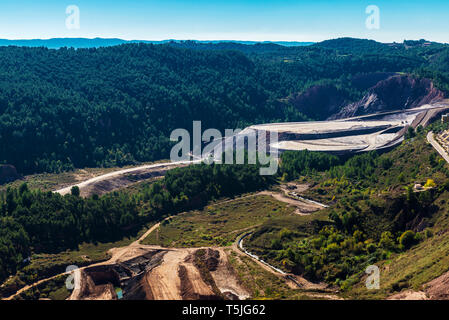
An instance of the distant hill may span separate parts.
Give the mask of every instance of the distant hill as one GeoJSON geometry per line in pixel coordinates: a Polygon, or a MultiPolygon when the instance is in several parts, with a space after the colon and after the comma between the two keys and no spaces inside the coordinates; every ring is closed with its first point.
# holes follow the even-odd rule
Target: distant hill
{"type": "Polygon", "coordinates": [[[412,48],[418,49],[419,48],[435,48],[437,49],[448,45],[440,43],[428,41],[424,39],[418,40],[406,40],[402,43],[392,42],[394,43],[383,43],[372,40],[346,37],[341,38],[326,40],[315,44],[312,46],[335,50],[342,54],[354,54],[367,53],[367,54],[375,52],[391,53],[400,50],[404,50],[412,48]]]}
{"type": "Polygon", "coordinates": [[[45,47],[53,49],[57,49],[63,47],[85,48],[102,47],[106,47],[110,46],[119,45],[129,41],[113,38],[109,39],[99,38],[90,39],[84,38],[53,38],[51,39],[38,39],[16,40],[0,39],[0,46],[13,46],[36,47],[45,47]]]}
{"type": "Polygon", "coordinates": [[[340,38],[327,40],[314,44],[317,46],[332,49],[340,50],[345,49],[364,48],[378,49],[382,48],[388,44],[381,43],[373,40],[361,39],[345,37],[346,38],[340,38]]]}
{"type": "Polygon", "coordinates": [[[286,47],[305,46],[312,45],[314,42],[287,42],[283,41],[279,42],[272,42],[268,41],[260,42],[253,41],[217,40],[205,41],[191,40],[187,41],[175,40],[172,39],[159,41],[139,40],[126,40],[115,38],[95,38],[91,39],[87,38],[53,38],[51,39],[38,39],[16,40],[0,39],[0,46],[13,46],[36,47],[46,47],[52,49],[57,49],[62,47],[85,48],[89,48],[106,47],[118,45],[126,43],[148,43],[157,44],[172,43],[181,44],[187,42],[187,43],[208,44],[219,44],[228,45],[232,44],[245,45],[253,45],[262,43],[265,44],[274,44],[286,47]]]}
{"type": "MultiPolygon", "coordinates": [[[[252,45],[232,42],[200,43],[193,41],[173,41],[166,45],[131,43],[109,46],[120,43],[120,39],[96,39],[108,47],[51,50],[41,47],[0,46],[0,163],[13,165],[20,174],[43,172],[59,172],[75,168],[109,166],[119,166],[168,158],[173,144],[169,138],[173,129],[180,128],[192,129],[192,120],[201,120],[203,128],[215,128],[223,131],[228,128],[242,128],[259,123],[313,120],[321,120],[341,111],[343,107],[361,100],[368,94],[377,99],[375,104],[361,102],[357,108],[344,111],[357,113],[402,105],[408,107],[411,102],[438,97],[439,93],[430,89],[430,84],[403,80],[392,81],[372,91],[368,90],[392,74],[410,74],[431,80],[438,89],[449,93],[449,49],[445,44],[438,47],[415,45],[395,49],[383,44],[388,49],[370,50],[376,43],[354,40],[340,41],[339,47],[347,46],[347,50],[323,48],[319,45],[288,47],[273,43],[259,43],[252,45]]],[[[79,45],[93,45],[93,39],[71,39],[79,45]]]]}

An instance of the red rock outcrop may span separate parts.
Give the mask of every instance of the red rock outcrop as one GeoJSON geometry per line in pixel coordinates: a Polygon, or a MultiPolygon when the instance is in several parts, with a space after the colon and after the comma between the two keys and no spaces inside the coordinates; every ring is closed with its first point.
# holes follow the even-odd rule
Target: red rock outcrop
{"type": "Polygon", "coordinates": [[[380,81],[373,87],[369,89],[367,94],[359,101],[348,105],[337,113],[329,117],[329,119],[338,119],[376,113],[397,110],[414,108],[426,104],[432,103],[440,100],[444,98],[445,94],[434,86],[433,82],[428,79],[422,79],[407,75],[396,75],[384,80],[380,81]]]}

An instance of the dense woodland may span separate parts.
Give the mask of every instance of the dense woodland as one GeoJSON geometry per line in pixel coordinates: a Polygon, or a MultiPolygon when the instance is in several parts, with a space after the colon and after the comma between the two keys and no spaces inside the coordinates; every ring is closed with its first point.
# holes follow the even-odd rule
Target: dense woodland
{"type": "MultiPolygon", "coordinates": [[[[281,170],[283,180],[292,180],[306,177],[306,182],[312,184],[309,197],[333,204],[323,212],[329,217],[313,225],[313,231],[305,232],[293,223],[270,222],[258,229],[250,239],[250,250],[261,256],[268,261],[294,273],[303,275],[310,279],[320,281],[324,280],[345,290],[359,282],[364,273],[365,266],[389,259],[393,254],[404,252],[419,243],[432,237],[432,228],[437,218],[447,216],[446,201],[449,194],[449,170],[445,161],[439,158],[425,140],[427,129],[420,128],[409,135],[407,140],[393,151],[383,154],[373,152],[357,155],[345,160],[337,159],[333,156],[305,151],[284,153],[282,157],[281,170]],[[416,191],[413,186],[418,182],[422,183],[424,189],[416,191]]],[[[432,131],[442,127],[439,121],[432,125],[432,131]]],[[[388,288],[395,292],[401,288],[388,288]]]]}
{"type": "Polygon", "coordinates": [[[163,179],[141,190],[136,195],[123,192],[116,192],[100,197],[80,198],[78,189],[74,187],[69,195],[62,196],[52,192],[43,192],[39,190],[29,190],[25,183],[18,188],[8,188],[6,192],[0,195],[0,282],[10,274],[14,274],[17,269],[24,265],[23,261],[32,253],[55,253],[70,249],[76,249],[82,242],[110,242],[119,240],[126,236],[134,235],[147,222],[156,221],[166,214],[174,214],[191,209],[200,208],[210,201],[224,197],[230,197],[247,192],[265,189],[275,182],[274,176],[260,176],[258,165],[208,165],[204,164],[170,170],[163,179]]]}
{"type": "MultiPolygon", "coordinates": [[[[367,88],[353,86],[351,79],[370,72],[411,72],[434,79],[441,89],[449,91],[449,47],[437,44],[423,47],[422,42],[388,45],[358,40],[343,39],[305,47],[287,48],[274,45],[259,45],[253,48],[241,45],[218,49],[213,45],[164,45],[130,44],[98,49],[61,49],[0,47],[0,163],[14,164],[22,174],[45,171],[54,172],[88,166],[114,166],[166,158],[172,145],[168,139],[171,129],[192,127],[192,120],[203,120],[203,128],[235,128],[261,122],[307,120],[312,116],[298,112],[281,99],[318,83],[333,84],[353,99],[358,99],[367,88]]],[[[393,218],[404,217],[396,226],[388,226],[376,233],[364,218],[365,208],[349,204],[363,200],[366,207],[389,208],[386,203],[372,202],[369,196],[381,170],[395,168],[392,158],[371,153],[354,157],[346,161],[333,156],[308,152],[287,152],[282,156],[279,177],[259,176],[259,166],[233,165],[192,166],[169,171],[164,179],[134,194],[118,192],[100,197],[81,198],[76,188],[67,196],[30,189],[25,185],[2,193],[0,200],[0,282],[24,265],[23,261],[33,252],[56,252],[76,248],[81,242],[114,241],[134,233],[145,222],[158,220],[163,216],[203,206],[211,200],[266,188],[276,182],[275,178],[291,180],[307,175],[321,174],[327,179],[315,189],[318,195],[328,186],[337,193],[351,195],[329,217],[330,223],[307,242],[298,244],[294,233],[284,232],[270,243],[270,248],[276,255],[273,259],[311,278],[322,278],[339,284],[364,263],[407,248],[426,235],[408,230],[415,212],[430,212],[435,194],[428,192],[415,197],[409,191],[394,198],[394,207],[389,211],[393,218]]],[[[402,186],[411,182],[395,171],[384,183],[395,183],[402,186]]],[[[440,170],[444,172],[442,165],[433,158],[423,161],[440,170]]],[[[402,174],[419,172],[420,168],[412,168],[402,174]]]]}
{"type": "Polygon", "coordinates": [[[168,157],[171,144],[168,138],[171,131],[176,128],[192,129],[192,120],[201,120],[204,128],[242,128],[250,124],[279,121],[295,121],[313,118],[315,114],[303,114],[282,100],[293,93],[300,92],[314,84],[323,83],[334,85],[348,97],[348,102],[360,98],[367,88],[350,82],[362,74],[377,72],[414,72],[434,79],[444,89],[448,90],[449,50],[447,46],[436,44],[424,47],[421,42],[390,45],[370,41],[351,39],[341,39],[303,47],[285,47],[273,44],[248,45],[238,44],[201,44],[189,42],[159,45],[143,44],[126,44],[112,47],[85,49],[62,48],[57,50],[42,48],[0,47],[0,163],[13,164],[21,174],[40,172],[58,172],[76,167],[116,166],[160,159],[168,157]]]}

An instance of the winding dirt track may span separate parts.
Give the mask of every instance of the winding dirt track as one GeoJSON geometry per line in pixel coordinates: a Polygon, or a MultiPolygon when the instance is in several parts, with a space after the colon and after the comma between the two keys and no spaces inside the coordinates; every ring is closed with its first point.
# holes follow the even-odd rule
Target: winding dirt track
{"type": "Polygon", "coordinates": [[[313,203],[294,199],[288,197],[284,194],[268,191],[263,191],[257,194],[262,195],[267,195],[271,196],[277,200],[288,204],[294,207],[296,207],[295,213],[299,215],[308,215],[319,210],[323,209],[324,207],[313,203]]]}
{"type": "MultiPolygon", "coordinates": [[[[51,280],[63,275],[68,275],[73,274],[75,279],[80,279],[77,276],[81,270],[90,267],[114,264],[121,261],[125,261],[137,256],[141,255],[151,249],[159,249],[162,247],[156,246],[152,246],[140,245],[141,240],[142,241],[150,234],[160,226],[160,222],[154,225],[147,231],[138,239],[129,245],[124,247],[112,248],[107,252],[112,256],[109,260],[101,262],[88,265],[80,268],[74,271],[69,272],[65,272],[40,280],[32,284],[26,286],[20,289],[14,294],[3,300],[10,300],[17,296],[25,291],[37,286],[43,283],[51,280]]],[[[165,220],[170,218],[168,216],[165,220]]]]}
{"type": "MultiPolygon", "coordinates": [[[[170,250],[164,258],[167,262],[163,268],[155,268],[154,271],[147,276],[148,281],[160,283],[161,285],[155,294],[158,298],[165,299],[180,299],[172,292],[177,292],[180,285],[176,279],[178,275],[176,268],[189,252],[200,248],[190,248],[186,250],[171,249],[152,245],[141,245],[140,243],[149,235],[160,226],[161,222],[155,224],[150,228],[138,239],[129,245],[124,247],[112,248],[107,252],[112,256],[109,260],[85,266],[74,271],[61,273],[26,286],[4,300],[10,300],[27,290],[63,275],[75,275],[75,282],[79,277],[81,270],[95,266],[115,264],[122,261],[126,261],[146,253],[150,250],[161,249],[170,250]]],[[[282,194],[270,191],[262,191],[262,192],[224,201],[219,203],[226,203],[236,201],[242,199],[259,195],[269,195],[280,201],[296,207],[298,214],[307,214],[302,211],[316,211],[323,208],[318,205],[306,202],[295,200],[282,194]]],[[[77,185],[82,187],[103,179],[107,179],[127,172],[131,169],[127,169],[93,178],[77,185]]],[[[293,288],[299,287],[293,281],[285,278],[285,275],[275,271],[252,257],[252,259],[265,269],[278,275],[285,279],[288,285],[293,288]]],[[[297,280],[306,285],[304,288],[315,289],[320,289],[323,287],[311,284],[301,277],[297,277],[297,280]]],[[[239,289],[237,285],[235,286],[230,286],[228,291],[236,293],[240,296],[247,295],[239,289]]],[[[235,243],[231,248],[239,254],[244,254],[235,243]]],[[[71,297],[77,297],[77,285],[72,293],[71,297]]],[[[297,188],[307,189],[307,185],[298,185],[297,188]]],[[[70,190],[72,187],[68,187],[55,192],[66,192],[61,190],[70,190]]],[[[222,287],[226,287],[226,283],[220,282],[222,287]]],[[[186,271],[192,273],[192,270],[188,269],[186,271]]],[[[171,216],[164,219],[165,220],[172,218],[171,216]]],[[[159,164],[160,167],[167,164],[159,164]]],[[[138,170],[138,168],[134,168],[131,170],[138,170]]],[[[216,279],[221,279],[218,275],[216,279]]],[[[193,279],[198,278],[194,275],[193,279]]],[[[213,248],[220,250],[221,248],[213,248]]]]}
{"type": "Polygon", "coordinates": [[[71,191],[72,187],[76,186],[79,187],[81,192],[86,189],[95,185],[102,182],[109,181],[116,179],[128,174],[138,173],[142,171],[153,169],[170,169],[191,164],[199,163],[203,160],[196,160],[190,161],[169,162],[153,164],[151,165],[145,165],[137,167],[129,168],[115,171],[92,178],[77,184],[72,185],[53,191],[62,195],[69,194],[71,191]]]}
{"type": "MultiPolygon", "coordinates": [[[[307,290],[326,290],[328,286],[323,283],[313,283],[302,277],[293,274],[289,274],[284,272],[262,260],[260,258],[249,252],[243,247],[243,239],[252,233],[248,233],[243,236],[238,238],[233,244],[232,247],[233,251],[241,255],[245,255],[249,257],[265,270],[283,279],[290,288],[295,289],[299,288],[307,290]]],[[[337,298],[334,295],[331,296],[335,299],[337,298]]]]}
{"type": "Polygon", "coordinates": [[[449,163],[449,156],[446,152],[439,144],[434,138],[434,133],[431,131],[429,131],[427,135],[427,140],[434,148],[443,158],[445,161],[449,163]]]}

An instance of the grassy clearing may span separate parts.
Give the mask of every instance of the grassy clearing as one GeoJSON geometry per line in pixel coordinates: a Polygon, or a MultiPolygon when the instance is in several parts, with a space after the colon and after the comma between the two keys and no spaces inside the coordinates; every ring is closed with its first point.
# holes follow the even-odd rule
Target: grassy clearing
{"type": "Polygon", "coordinates": [[[71,292],[67,289],[66,284],[67,276],[59,276],[47,282],[41,284],[26,291],[15,297],[15,300],[65,300],[70,296],[71,292]]]}
{"type": "Polygon", "coordinates": [[[330,223],[328,218],[329,210],[326,209],[306,216],[284,217],[278,217],[264,223],[255,229],[252,235],[245,240],[245,247],[250,251],[264,258],[267,262],[280,268],[285,269],[282,264],[280,264],[277,257],[279,252],[277,248],[273,249],[273,239],[281,238],[283,242],[288,242],[299,243],[302,239],[306,239],[316,232],[321,229],[324,224],[330,223]]]}
{"type": "Polygon", "coordinates": [[[305,216],[294,216],[278,217],[265,222],[256,229],[252,236],[247,239],[245,245],[252,251],[259,253],[267,248],[271,247],[271,241],[274,235],[282,233],[285,240],[294,238],[295,240],[299,241],[309,236],[321,228],[322,225],[330,222],[328,218],[329,210],[324,210],[305,216]]]}
{"type": "Polygon", "coordinates": [[[240,233],[248,229],[261,224],[266,221],[279,217],[286,217],[290,216],[294,219],[300,217],[294,213],[294,208],[290,207],[283,203],[276,200],[269,196],[258,195],[227,202],[213,204],[208,206],[202,210],[198,210],[187,212],[172,218],[161,224],[160,228],[148,236],[143,243],[146,244],[155,244],[168,247],[189,247],[212,246],[228,246],[232,244],[240,233]]]}
{"type": "Polygon", "coordinates": [[[308,296],[306,293],[299,289],[290,289],[283,279],[264,269],[247,256],[239,255],[231,250],[227,250],[229,262],[234,269],[243,286],[249,290],[252,299],[312,299],[313,297],[308,296]]]}
{"type": "Polygon", "coordinates": [[[77,169],[73,171],[63,172],[58,174],[54,173],[46,173],[30,175],[26,176],[22,179],[6,184],[0,186],[0,191],[4,191],[9,187],[18,187],[23,183],[27,183],[30,189],[39,189],[45,191],[52,191],[73,184],[116,170],[118,168],[86,168],[84,169],[77,169]]]}
{"type": "Polygon", "coordinates": [[[433,235],[405,252],[397,254],[393,254],[387,259],[376,264],[380,269],[380,290],[366,290],[364,283],[366,276],[363,274],[357,277],[358,281],[349,291],[345,293],[349,298],[364,299],[375,299],[384,298],[390,295],[405,289],[422,290],[423,285],[432,280],[438,277],[449,270],[449,239],[448,235],[449,227],[449,212],[447,208],[447,204],[449,200],[449,192],[445,192],[435,201],[440,205],[440,209],[431,222],[434,226],[430,230],[433,235]]]}
{"type": "Polygon", "coordinates": [[[23,182],[27,183],[30,189],[39,189],[45,191],[51,191],[55,190],[90,179],[91,178],[115,171],[139,166],[148,164],[152,164],[168,162],[170,160],[162,160],[149,163],[144,163],[137,165],[120,167],[102,168],[91,168],[77,169],[70,171],[59,173],[47,173],[28,175],[19,180],[6,184],[0,185],[0,192],[4,191],[9,187],[19,187],[23,182]]]}

